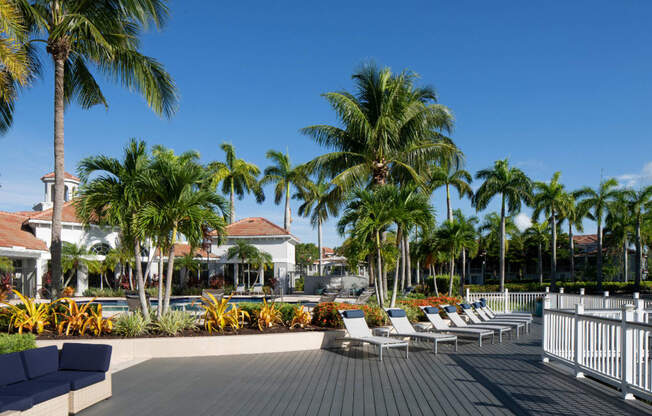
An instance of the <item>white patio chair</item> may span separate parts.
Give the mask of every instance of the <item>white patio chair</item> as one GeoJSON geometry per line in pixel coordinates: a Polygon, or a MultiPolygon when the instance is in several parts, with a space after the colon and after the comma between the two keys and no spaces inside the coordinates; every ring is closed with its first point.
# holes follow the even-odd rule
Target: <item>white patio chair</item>
{"type": "Polygon", "coordinates": [[[379,360],[382,361],[382,353],[384,348],[405,347],[407,360],[409,352],[409,342],[398,340],[388,337],[374,336],[368,326],[365,320],[363,311],[358,309],[353,310],[342,310],[338,311],[344,323],[348,336],[346,337],[338,338],[339,340],[350,341],[354,341],[371,344],[377,346],[379,351],[379,360]]]}
{"type": "Polygon", "coordinates": [[[385,310],[396,333],[391,333],[388,335],[397,337],[408,338],[421,341],[433,342],[433,350],[435,354],[437,354],[438,342],[452,341],[455,345],[455,351],[457,351],[457,336],[450,334],[437,334],[426,332],[417,332],[408,319],[405,310],[398,308],[386,308],[385,310]]]}

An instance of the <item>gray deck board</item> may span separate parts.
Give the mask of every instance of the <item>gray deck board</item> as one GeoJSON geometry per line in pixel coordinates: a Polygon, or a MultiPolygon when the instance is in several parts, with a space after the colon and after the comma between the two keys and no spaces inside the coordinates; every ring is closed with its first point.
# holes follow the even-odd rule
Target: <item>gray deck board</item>
{"type": "Polygon", "coordinates": [[[430,344],[411,343],[409,360],[405,359],[404,350],[394,349],[385,352],[383,362],[379,362],[376,350],[372,347],[355,345],[327,350],[252,355],[187,358],[154,359],[113,374],[113,397],[81,412],[80,416],[137,415],[248,415],[252,414],[287,415],[460,415],[475,414],[484,416],[503,415],[635,415],[652,414],[640,405],[634,406],[620,399],[617,392],[580,381],[547,367],[540,362],[540,325],[535,323],[530,334],[523,334],[519,338],[481,347],[475,342],[460,340],[459,352],[455,353],[448,345],[443,345],[438,355],[434,355],[430,344]]]}

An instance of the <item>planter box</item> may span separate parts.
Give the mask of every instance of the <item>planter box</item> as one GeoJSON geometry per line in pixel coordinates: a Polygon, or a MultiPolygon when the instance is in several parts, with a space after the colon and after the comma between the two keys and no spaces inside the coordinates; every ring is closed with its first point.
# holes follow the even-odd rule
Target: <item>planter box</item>
{"type": "Polygon", "coordinates": [[[182,337],[105,339],[53,340],[36,340],[37,347],[56,345],[59,349],[64,342],[107,344],[113,346],[111,368],[118,366],[122,363],[153,358],[192,357],[270,353],[312,350],[333,346],[336,338],[345,335],[343,330],[323,331],[271,334],[182,337]]]}

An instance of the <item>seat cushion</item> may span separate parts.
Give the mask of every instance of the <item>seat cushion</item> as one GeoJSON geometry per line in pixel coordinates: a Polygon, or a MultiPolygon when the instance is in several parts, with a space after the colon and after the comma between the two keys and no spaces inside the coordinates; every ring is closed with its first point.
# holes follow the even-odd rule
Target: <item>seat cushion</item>
{"type": "Polygon", "coordinates": [[[343,316],[348,319],[359,318],[364,318],[364,313],[362,310],[356,309],[354,310],[346,310],[343,312],[343,316]]]}
{"type": "Polygon", "coordinates": [[[7,410],[22,411],[27,410],[33,406],[33,400],[29,397],[14,396],[4,395],[0,395],[0,412],[9,411],[7,410]]]}
{"type": "Polygon", "coordinates": [[[61,370],[56,372],[45,375],[37,379],[38,381],[53,382],[69,382],[71,390],[78,390],[96,383],[103,381],[105,378],[105,372],[77,371],[61,370]]]}
{"type": "Polygon", "coordinates": [[[15,353],[4,354],[0,354],[0,386],[20,382],[28,379],[25,371],[24,366],[19,352],[13,352],[15,353]]]}
{"type": "Polygon", "coordinates": [[[455,313],[457,312],[457,308],[454,306],[445,306],[444,308],[446,312],[451,313],[455,313]]]}
{"type": "Polygon", "coordinates": [[[387,309],[387,314],[391,317],[395,318],[406,317],[406,313],[404,310],[400,309],[389,309],[388,311],[387,309]]]}
{"type": "Polygon", "coordinates": [[[460,303],[460,306],[464,309],[471,309],[471,305],[470,305],[466,303],[460,303]]]}
{"type": "Polygon", "coordinates": [[[57,372],[59,365],[59,353],[56,346],[49,346],[47,347],[38,348],[22,351],[21,354],[28,379],[33,379],[49,373],[57,372]]]}
{"type": "Polygon", "coordinates": [[[13,384],[0,388],[0,396],[12,396],[31,397],[34,403],[37,404],[68,393],[70,390],[70,383],[66,382],[48,382],[36,380],[29,380],[14,384],[13,384]]]}
{"type": "Polygon", "coordinates": [[[109,368],[112,348],[110,345],[100,344],[68,343],[64,343],[61,353],[59,364],[59,370],[65,370],[88,371],[106,372],[109,368]]]}
{"type": "Polygon", "coordinates": [[[436,307],[428,306],[423,309],[426,314],[439,314],[439,309],[436,307]]]}

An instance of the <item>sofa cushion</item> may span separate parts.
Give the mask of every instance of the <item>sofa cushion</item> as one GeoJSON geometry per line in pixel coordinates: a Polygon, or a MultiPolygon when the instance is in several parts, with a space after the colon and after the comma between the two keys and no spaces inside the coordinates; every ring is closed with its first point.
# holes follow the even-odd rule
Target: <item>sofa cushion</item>
{"type": "Polygon", "coordinates": [[[21,357],[19,352],[13,352],[15,353],[4,354],[0,354],[0,370],[0,386],[20,382],[28,379],[27,378],[21,357]]]}
{"type": "Polygon", "coordinates": [[[7,410],[22,411],[27,410],[33,406],[33,401],[30,397],[2,395],[0,398],[0,412],[9,411],[7,410]]]}
{"type": "Polygon", "coordinates": [[[343,316],[348,319],[360,318],[364,318],[364,313],[362,310],[356,309],[354,310],[346,310],[343,312],[343,316]]]}
{"type": "Polygon", "coordinates": [[[103,381],[105,378],[105,372],[77,371],[61,370],[56,372],[45,375],[37,379],[38,381],[53,382],[69,382],[71,390],[78,390],[96,383],[103,381]]]}
{"type": "Polygon", "coordinates": [[[64,343],[61,353],[59,364],[59,369],[64,370],[91,371],[95,371],[104,372],[108,371],[110,363],[112,347],[110,345],[100,344],[68,343],[64,343]]]}
{"type": "Polygon", "coordinates": [[[455,313],[457,312],[457,308],[454,306],[445,306],[444,309],[447,313],[455,313]]]}
{"type": "Polygon", "coordinates": [[[469,304],[465,303],[461,303],[460,306],[464,309],[471,309],[471,306],[469,304]]]}
{"type": "Polygon", "coordinates": [[[439,310],[437,307],[427,306],[428,307],[424,307],[423,309],[426,314],[439,314],[439,310]]]}
{"type": "Polygon", "coordinates": [[[404,310],[400,309],[389,309],[388,311],[387,309],[387,314],[391,317],[395,318],[406,317],[406,313],[404,310]]]}
{"type": "Polygon", "coordinates": [[[50,346],[46,347],[38,348],[22,351],[21,354],[28,379],[33,379],[49,373],[56,372],[59,366],[59,353],[56,346],[50,346]]]}
{"type": "Polygon", "coordinates": [[[13,396],[30,397],[36,405],[37,404],[68,393],[70,390],[70,383],[66,382],[49,382],[34,380],[29,380],[13,384],[0,388],[0,396],[13,396]]]}

